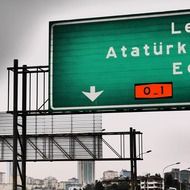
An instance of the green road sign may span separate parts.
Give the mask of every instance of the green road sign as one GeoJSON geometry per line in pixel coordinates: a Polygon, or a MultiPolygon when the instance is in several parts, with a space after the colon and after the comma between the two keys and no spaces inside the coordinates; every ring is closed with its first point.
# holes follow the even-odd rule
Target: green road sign
{"type": "Polygon", "coordinates": [[[52,22],[50,24],[50,109],[73,112],[82,111],[110,111],[127,110],[139,108],[176,107],[190,106],[190,11],[182,11],[180,12],[173,12],[126,16],[85,20],[80,20],[52,22]]]}

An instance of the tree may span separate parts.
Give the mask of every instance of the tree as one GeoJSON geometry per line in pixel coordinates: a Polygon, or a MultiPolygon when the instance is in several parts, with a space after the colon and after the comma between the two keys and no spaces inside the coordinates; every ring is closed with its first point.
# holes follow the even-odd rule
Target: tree
{"type": "Polygon", "coordinates": [[[104,190],[104,188],[102,184],[102,182],[98,181],[95,182],[95,186],[94,190],[104,190]]]}
{"type": "Polygon", "coordinates": [[[130,188],[130,186],[128,182],[126,181],[124,181],[118,184],[118,190],[129,190],[130,188]]]}
{"type": "Polygon", "coordinates": [[[119,190],[118,187],[118,185],[117,184],[113,184],[107,189],[110,190],[119,190]]]}
{"type": "Polygon", "coordinates": [[[164,184],[165,182],[164,189],[168,189],[169,187],[173,187],[179,189],[180,185],[178,180],[175,180],[171,174],[170,173],[166,173],[165,175],[164,184]]]}
{"type": "Polygon", "coordinates": [[[83,188],[83,190],[94,190],[94,185],[90,184],[87,184],[86,187],[83,188]]]}
{"type": "Polygon", "coordinates": [[[173,178],[171,174],[170,173],[166,173],[164,179],[164,189],[168,189],[169,187],[173,187],[173,178]]]}

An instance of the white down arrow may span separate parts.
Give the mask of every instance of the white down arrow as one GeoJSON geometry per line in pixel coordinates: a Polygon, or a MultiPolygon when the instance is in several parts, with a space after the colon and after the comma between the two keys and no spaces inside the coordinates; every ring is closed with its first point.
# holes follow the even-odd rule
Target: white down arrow
{"type": "Polygon", "coordinates": [[[86,92],[82,91],[83,94],[93,102],[104,92],[102,91],[96,92],[96,87],[94,86],[90,86],[90,92],[86,92]]]}

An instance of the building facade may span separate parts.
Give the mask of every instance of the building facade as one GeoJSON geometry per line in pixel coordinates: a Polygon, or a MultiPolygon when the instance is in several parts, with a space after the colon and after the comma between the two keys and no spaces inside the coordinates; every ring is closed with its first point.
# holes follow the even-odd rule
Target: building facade
{"type": "Polygon", "coordinates": [[[93,161],[78,161],[78,171],[77,169],[78,175],[79,183],[83,185],[91,184],[95,182],[95,162],[93,161]]]}
{"type": "Polygon", "coordinates": [[[109,170],[108,171],[104,171],[103,174],[103,178],[104,182],[106,180],[113,180],[114,178],[118,178],[118,172],[117,171],[109,170]]]}
{"type": "Polygon", "coordinates": [[[177,189],[177,188],[185,190],[190,190],[190,171],[188,170],[181,170],[177,168],[173,168],[170,172],[165,173],[165,179],[166,177],[166,176],[170,175],[172,176],[172,180],[176,183],[170,184],[167,185],[173,187],[177,189]]]}
{"type": "Polygon", "coordinates": [[[130,171],[123,169],[120,171],[120,178],[126,178],[131,179],[131,171],[130,171]]]}
{"type": "Polygon", "coordinates": [[[181,170],[180,173],[180,180],[181,182],[190,183],[190,171],[188,170],[181,170]]]}
{"type": "Polygon", "coordinates": [[[145,176],[138,177],[138,178],[140,185],[140,189],[143,190],[162,190],[163,188],[163,177],[162,179],[160,175],[147,175],[145,176]]]}
{"type": "Polygon", "coordinates": [[[179,182],[180,178],[180,169],[174,168],[173,168],[171,172],[171,174],[174,180],[178,180],[179,182]]]}
{"type": "Polygon", "coordinates": [[[4,172],[0,172],[0,184],[6,183],[5,182],[4,177],[5,173],[4,172]]]}
{"type": "MultiPolygon", "coordinates": [[[[75,190],[73,189],[78,190],[81,188],[81,184],[79,184],[79,180],[76,178],[72,178],[67,181],[62,182],[62,188],[64,188],[59,190],[75,190]]],[[[58,189],[59,188],[55,189],[58,190],[58,189]]]]}

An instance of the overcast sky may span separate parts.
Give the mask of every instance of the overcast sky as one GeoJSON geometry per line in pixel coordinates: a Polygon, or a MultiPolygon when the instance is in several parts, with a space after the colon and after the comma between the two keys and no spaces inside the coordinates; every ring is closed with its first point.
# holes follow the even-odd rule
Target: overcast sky
{"type": "MultiPolygon", "coordinates": [[[[68,20],[82,18],[86,18],[117,15],[124,15],[136,13],[142,13],[186,9],[190,9],[190,0],[173,1],[161,0],[157,1],[149,0],[98,0],[94,1],[88,0],[34,0],[30,1],[24,0],[0,0],[0,84],[1,88],[0,97],[0,110],[6,111],[7,81],[7,73],[6,68],[12,65],[13,59],[18,58],[21,65],[25,64],[30,65],[48,65],[48,32],[49,21],[60,20],[68,20]]],[[[182,163],[179,168],[184,169],[190,167],[190,111],[183,112],[161,112],[139,113],[133,113],[103,114],[103,127],[108,131],[128,131],[130,126],[144,133],[144,150],[152,149],[153,152],[144,156],[144,160],[138,163],[138,174],[155,173],[162,173],[163,168],[167,165],[179,161],[182,163]]],[[[42,178],[51,175],[56,177],[60,180],[63,179],[65,180],[76,175],[76,163],[69,162],[59,163],[33,163],[27,164],[27,175],[42,178]]],[[[96,177],[101,178],[103,170],[111,169],[119,171],[123,168],[130,169],[128,162],[97,162],[96,167],[96,177]]],[[[0,164],[0,170],[6,170],[5,164],[0,164]]]]}

